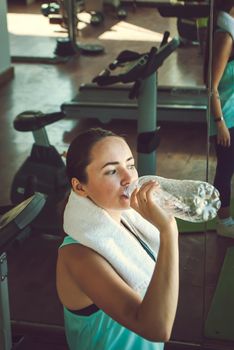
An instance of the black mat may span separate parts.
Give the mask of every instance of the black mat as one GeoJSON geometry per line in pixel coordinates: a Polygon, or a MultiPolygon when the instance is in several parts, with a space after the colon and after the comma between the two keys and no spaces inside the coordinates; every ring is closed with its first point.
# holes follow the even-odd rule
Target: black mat
{"type": "Polygon", "coordinates": [[[10,33],[10,49],[11,57],[13,62],[32,63],[51,63],[53,64],[67,62],[68,57],[63,57],[57,56],[54,52],[57,46],[57,38],[55,37],[38,36],[24,35],[17,35],[10,33]]]}

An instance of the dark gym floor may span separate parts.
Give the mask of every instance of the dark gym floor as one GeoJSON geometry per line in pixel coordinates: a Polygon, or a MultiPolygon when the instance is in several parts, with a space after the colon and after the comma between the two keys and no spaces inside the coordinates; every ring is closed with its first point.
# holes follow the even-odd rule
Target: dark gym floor
{"type": "MultiPolygon", "coordinates": [[[[18,113],[32,109],[47,112],[58,111],[63,102],[71,100],[76,94],[81,83],[87,83],[116,57],[121,50],[128,49],[144,52],[154,45],[158,46],[162,33],[168,29],[172,36],[177,35],[176,20],[172,18],[162,18],[154,8],[138,8],[134,10],[129,6],[127,19],[122,21],[117,20],[111,11],[107,11],[104,24],[94,29],[88,25],[79,32],[79,42],[86,43],[98,42],[105,46],[105,53],[99,56],[76,55],[65,64],[13,63],[15,74],[14,79],[0,88],[0,143],[1,147],[0,160],[1,170],[0,174],[1,190],[0,206],[10,203],[10,188],[14,174],[29,153],[33,142],[32,134],[16,132],[13,127],[13,120],[18,113]]],[[[28,344],[34,343],[33,349],[63,350],[67,348],[64,336],[62,309],[57,297],[55,286],[55,266],[57,250],[61,240],[60,236],[46,236],[42,233],[33,235],[12,247],[8,254],[9,276],[9,292],[13,335],[25,334],[29,336],[28,344]]],[[[204,323],[216,285],[220,270],[227,247],[233,245],[233,241],[217,237],[215,231],[206,232],[180,233],[180,291],[179,304],[171,342],[167,345],[166,349],[205,349],[230,350],[234,348],[234,343],[223,340],[208,339],[204,337],[204,323]]],[[[206,128],[204,124],[188,123],[161,123],[161,143],[157,152],[157,175],[182,179],[186,178],[206,180],[206,128]]],[[[63,29],[48,24],[48,19],[40,15],[40,1],[26,6],[24,1],[8,0],[9,9],[8,22],[12,55],[29,53],[43,55],[52,54],[55,47],[55,36],[65,35],[63,29]]],[[[202,87],[202,55],[200,46],[183,46],[171,55],[159,70],[159,85],[202,87]]],[[[46,128],[51,142],[62,153],[79,130],[92,126],[103,125],[95,119],[82,120],[65,119],[46,128]]],[[[136,155],[136,122],[115,120],[103,126],[125,134],[136,155]]],[[[209,159],[209,177],[212,181],[215,164],[212,149],[209,159]]],[[[24,345],[24,350],[31,349],[30,345],[24,345]]]]}

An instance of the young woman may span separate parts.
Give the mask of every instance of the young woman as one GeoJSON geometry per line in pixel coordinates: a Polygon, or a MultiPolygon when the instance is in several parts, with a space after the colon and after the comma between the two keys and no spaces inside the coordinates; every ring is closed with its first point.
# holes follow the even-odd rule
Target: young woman
{"type": "MultiPolygon", "coordinates": [[[[234,170],[234,46],[233,42],[234,38],[234,0],[216,0],[214,7],[214,23],[213,44],[212,67],[211,73],[212,75],[212,87],[211,85],[212,97],[211,103],[212,111],[210,118],[210,134],[214,141],[217,159],[217,164],[214,182],[214,186],[220,191],[221,207],[218,213],[217,233],[220,235],[234,238],[234,221],[231,216],[230,208],[231,194],[231,181],[234,170]]],[[[208,55],[206,55],[205,66],[205,79],[207,83],[207,77],[208,55]]]]}
{"type": "Polygon", "coordinates": [[[157,183],[150,182],[135,190],[129,199],[125,194],[126,187],[138,178],[131,150],[123,138],[103,129],[90,129],[76,137],[70,146],[67,155],[67,171],[72,187],[71,193],[64,214],[64,229],[67,234],[59,250],[57,265],[57,292],[64,307],[65,329],[69,348],[73,350],[154,350],[162,350],[164,342],[169,340],[176,311],[178,295],[178,232],[175,219],[155,204],[153,200],[153,193],[157,187],[157,183]]]}

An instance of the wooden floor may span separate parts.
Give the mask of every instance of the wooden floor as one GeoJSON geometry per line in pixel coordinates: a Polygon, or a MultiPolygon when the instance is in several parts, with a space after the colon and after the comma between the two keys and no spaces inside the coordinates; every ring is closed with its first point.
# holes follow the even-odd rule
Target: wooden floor
{"type": "MultiPolygon", "coordinates": [[[[25,110],[39,110],[45,112],[59,111],[62,103],[71,100],[76,94],[80,84],[88,82],[115,58],[121,50],[130,49],[142,52],[148,51],[151,46],[158,46],[163,32],[169,29],[171,36],[177,35],[175,19],[161,18],[156,9],[128,8],[128,18],[124,21],[118,21],[110,10],[106,16],[105,24],[98,28],[93,28],[88,25],[79,32],[79,43],[99,43],[105,47],[105,53],[97,56],[76,55],[65,64],[13,63],[15,78],[0,89],[0,144],[1,148],[0,157],[1,170],[0,175],[1,190],[0,205],[4,205],[10,202],[10,190],[14,174],[30,152],[33,141],[31,133],[21,133],[14,130],[13,123],[15,116],[25,110]]],[[[9,272],[9,290],[12,322],[15,335],[23,331],[33,337],[34,342],[48,344],[39,347],[45,349],[57,349],[66,348],[63,330],[63,322],[62,309],[57,298],[55,287],[55,262],[60,238],[50,239],[40,235],[34,235],[13,247],[8,254],[9,272]]],[[[172,340],[186,345],[168,345],[168,349],[187,349],[194,344],[194,348],[233,349],[234,345],[224,340],[205,339],[203,329],[204,323],[227,247],[234,244],[230,241],[218,238],[215,232],[204,233],[180,234],[181,281],[179,305],[172,336],[172,340]]],[[[206,152],[206,126],[202,124],[182,123],[161,123],[161,143],[157,152],[157,174],[166,177],[196,179],[205,180],[207,171],[206,152]]],[[[40,2],[28,6],[9,0],[8,22],[12,55],[24,55],[53,56],[56,37],[66,35],[60,27],[49,25],[48,19],[40,15],[40,2]]],[[[199,46],[187,46],[178,48],[158,71],[159,85],[202,87],[202,56],[199,46]]],[[[61,153],[66,150],[69,144],[78,131],[91,126],[103,126],[97,119],[79,120],[77,115],[77,120],[64,119],[46,128],[51,142],[61,153]]],[[[136,156],[136,138],[137,126],[135,121],[122,121],[114,120],[103,127],[125,134],[136,156]]],[[[212,181],[215,163],[212,150],[209,165],[209,177],[212,181]]]]}

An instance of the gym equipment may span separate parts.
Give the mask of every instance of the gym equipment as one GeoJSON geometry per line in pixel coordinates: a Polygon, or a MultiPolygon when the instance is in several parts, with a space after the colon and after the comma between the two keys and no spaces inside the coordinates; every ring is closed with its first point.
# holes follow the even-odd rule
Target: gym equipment
{"type": "MultiPolygon", "coordinates": [[[[116,15],[119,19],[123,19],[127,17],[127,13],[125,9],[121,5],[121,0],[103,0],[98,1],[76,0],[75,4],[76,6],[76,13],[79,18],[79,13],[84,12],[90,13],[91,18],[90,19],[90,24],[94,26],[100,25],[104,20],[104,15],[102,11],[103,5],[107,4],[113,7],[116,13],[116,15]]],[[[63,27],[67,27],[67,16],[65,8],[65,4],[66,0],[57,0],[57,2],[45,3],[41,5],[41,11],[44,16],[48,17],[51,24],[59,24],[63,26],[63,27]]]]}
{"type": "Polygon", "coordinates": [[[202,47],[206,36],[207,19],[209,15],[209,11],[210,5],[209,1],[201,1],[197,2],[193,1],[187,1],[183,2],[181,1],[177,1],[170,4],[162,4],[158,6],[158,10],[162,17],[177,17],[177,27],[180,38],[183,44],[201,45],[202,47]]]}
{"type": "Polygon", "coordinates": [[[104,47],[100,45],[96,44],[83,44],[77,43],[77,28],[78,22],[77,11],[77,7],[80,1],[72,0],[60,0],[59,2],[62,12],[63,23],[64,23],[68,30],[68,38],[64,39],[57,39],[57,46],[55,50],[55,53],[60,56],[70,56],[75,55],[78,51],[82,53],[89,54],[98,54],[104,52],[104,47]]]}
{"type": "Polygon", "coordinates": [[[30,232],[30,225],[42,209],[46,201],[46,196],[40,193],[36,193],[36,194],[24,201],[1,216],[0,217],[0,293],[0,349],[2,350],[23,349],[22,339],[18,342],[19,348],[16,343],[13,347],[12,341],[11,328],[9,304],[7,272],[7,255],[6,253],[10,246],[22,235],[29,234],[30,232]]]}
{"type": "Polygon", "coordinates": [[[234,247],[227,248],[227,250],[216,288],[208,315],[206,320],[205,327],[205,336],[209,338],[220,339],[231,341],[234,341],[234,282],[233,278],[234,262],[234,247]]]}
{"type": "Polygon", "coordinates": [[[11,203],[16,204],[21,202],[26,198],[36,192],[40,192],[48,195],[47,203],[38,217],[33,224],[35,229],[38,228],[48,230],[52,233],[58,234],[58,229],[61,219],[58,214],[56,206],[65,196],[70,187],[66,175],[65,165],[60,155],[54,146],[50,144],[45,128],[45,126],[64,118],[64,114],[60,112],[56,113],[44,114],[39,111],[25,111],[17,116],[14,121],[14,128],[19,131],[25,132],[32,131],[35,142],[32,147],[31,153],[14,176],[11,189],[11,203]]]}
{"type": "Polygon", "coordinates": [[[134,108],[132,108],[134,115],[134,119],[137,119],[138,131],[137,152],[138,150],[138,170],[140,175],[148,174],[155,174],[156,168],[156,160],[155,151],[159,142],[157,128],[156,106],[157,96],[157,84],[156,71],[161,66],[164,61],[179,45],[179,40],[174,38],[168,44],[169,32],[165,32],[163,40],[158,50],[154,47],[147,53],[141,54],[129,51],[123,51],[111,65],[92,80],[95,84],[88,87],[82,88],[80,94],[71,102],[64,103],[61,108],[67,117],[74,117],[85,118],[80,108],[82,104],[82,110],[84,106],[88,108],[87,118],[97,118],[103,121],[108,121],[113,118],[123,118],[115,104],[119,105],[122,113],[124,109],[124,118],[131,119],[129,115],[130,107],[125,103],[127,96],[131,99],[137,98],[137,104],[134,100],[134,108]],[[125,94],[125,101],[122,94],[120,97],[116,95],[116,88],[112,94],[113,89],[108,86],[117,83],[133,83],[127,89],[123,90],[118,86],[117,89],[125,94]],[[86,101],[81,99],[85,97],[87,89],[91,89],[86,101]],[[118,71],[116,75],[111,75],[114,70],[118,71]]]}
{"type": "MultiPolygon", "coordinates": [[[[128,95],[131,87],[126,84],[122,86],[101,87],[97,88],[97,86],[92,84],[84,84],[80,86],[78,95],[70,102],[65,102],[61,107],[69,117],[76,118],[78,114],[80,118],[89,118],[98,114],[101,121],[105,122],[114,118],[125,119],[139,119],[138,107],[135,100],[129,100],[128,95]]],[[[207,105],[207,89],[203,86],[196,87],[182,86],[177,87],[163,86],[157,86],[157,117],[158,121],[188,122],[197,123],[206,123],[207,105]]],[[[158,9],[161,15],[169,17],[173,16],[190,17],[196,16],[197,18],[207,16],[209,12],[209,5],[208,1],[200,2],[165,1],[149,0],[144,1],[137,0],[133,1],[123,1],[123,3],[144,6],[150,6],[158,9]]]]}
{"type": "Polygon", "coordinates": [[[130,4],[131,2],[135,6],[148,6],[157,8],[161,16],[166,17],[177,17],[177,27],[180,38],[183,44],[201,45],[204,40],[205,35],[204,28],[206,32],[206,26],[207,24],[205,19],[209,16],[209,9],[210,5],[209,1],[205,0],[201,1],[187,1],[175,0],[171,1],[149,0],[141,1],[143,0],[124,0],[124,2],[130,4]]]}
{"type": "MultiPolygon", "coordinates": [[[[54,50],[51,54],[43,56],[39,51],[35,56],[29,55],[11,55],[12,62],[18,62],[39,63],[56,64],[63,63],[67,62],[70,58],[79,53],[94,54],[98,54],[103,52],[104,50],[103,46],[96,44],[92,44],[82,45],[77,42],[77,21],[78,21],[76,13],[76,0],[63,0],[64,6],[64,10],[66,14],[66,25],[68,33],[67,38],[59,38],[55,40],[55,46],[54,50]]],[[[58,8],[53,7],[54,5],[51,7],[54,8],[54,12],[58,11],[58,8]]],[[[47,12],[51,11],[49,5],[47,11],[47,12]]],[[[46,10],[44,8],[44,13],[46,10]]]]}
{"type": "Polygon", "coordinates": [[[205,42],[206,29],[207,25],[207,19],[205,18],[198,20],[200,19],[194,18],[178,18],[177,21],[177,29],[181,40],[185,45],[189,44],[196,45],[200,45],[200,44],[204,45],[201,41],[205,42]],[[200,39],[203,38],[203,40],[200,39]]]}
{"type": "Polygon", "coordinates": [[[103,23],[104,19],[104,14],[103,16],[102,12],[98,12],[99,11],[95,12],[91,12],[91,16],[90,23],[91,25],[96,26],[101,25],[99,24],[103,23]]]}
{"type": "MultiPolygon", "coordinates": [[[[83,118],[98,117],[99,120],[104,123],[116,118],[134,120],[139,119],[139,112],[136,100],[130,100],[128,96],[131,88],[131,86],[127,84],[123,86],[119,85],[115,86],[102,87],[98,87],[94,84],[82,84],[79,89],[79,93],[72,101],[63,103],[62,110],[71,118],[83,118]]],[[[207,92],[205,87],[194,88],[192,87],[173,87],[157,85],[157,121],[164,121],[181,122],[206,123],[207,98],[207,92]]]]}
{"type": "Polygon", "coordinates": [[[43,3],[41,6],[41,10],[42,14],[46,17],[51,16],[49,15],[59,14],[60,10],[60,6],[58,2],[52,2],[48,3],[43,3]]]}
{"type": "Polygon", "coordinates": [[[115,9],[116,13],[116,16],[120,19],[125,19],[127,16],[127,12],[125,8],[124,8],[122,4],[122,0],[103,0],[103,4],[106,4],[111,6],[115,9]]]}
{"type": "MultiPolygon", "coordinates": [[[[77,14],[85,10],[85,0],[57,0],[58,3],[42,4],[41,9],[42,13],[49,18],[50,24],[59,24],[68,29],[68,38],[64,39],[57,39],[57,45],[55,50],[55,54],[62,57],[71,56],[78,52],[86,54],[96,54],[103,53],[104,47],[98,44],[83,44],[77,43],[76,37],[77,29],[79,18],[77,14]]],[[[104,17],[101,11],[89,11],[91,14],[91,24],[96,26],[102,23],[104,19],[104,17]]],[[[127,15],[126,11],[121,7],[119,0],[113,1],[106,1],[115,7],[119,18],[125,18],[127,15]]],[[[89,7],[92,7],[90,3],[89,7]]]]}
{"type": "Polygon", "coordinates": [[[207,17],[209,14],[209,0],[198,1],[166,0],[122,0],[122,3],[130,5],[131,3],[133,6],[152,7],[157,8],[162,17],[166,17],[189,18],[194,18],[207,17]]]}

